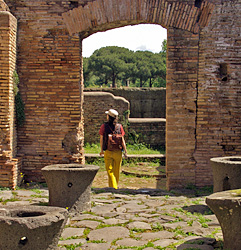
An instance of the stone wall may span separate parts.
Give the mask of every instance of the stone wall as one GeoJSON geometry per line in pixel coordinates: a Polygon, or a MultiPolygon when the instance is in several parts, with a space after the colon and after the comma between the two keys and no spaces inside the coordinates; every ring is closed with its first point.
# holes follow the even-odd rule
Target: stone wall
{"type": "Polygon", "coordinates": [[[134,136],[136,133],[138,136],[138,140],[140,143],[144,143],[143,142],[147,145],[149,145],[154,148],[158,148],[161,147],[165,148],[165,137],[166,123],[166,119],[164,118],[130,118],[129,121],[129,130],[130,134],[134,132],[134,136]]]}
{"type": "Polygon", "coordinates": [[[103,88],[100,89],[86,88],[85,91],[97,91],[110,92],[117,96],[122,96],[130,102],[130,118],[166,118],[166,88],[123,88],[119,89],[103,88]]]}
{"type": "MultiPolygon", "coordinates": [[[[116,109],[119,113],[119,120],[123,125],[126,133],[125,138],[128,143],[128,141],[132,142],[132,139],[128,137],[128,131],[135,136],[138,135],[138,140],[140,143],[144,143],[153,147],[157,147],[161,146],[165,147],[165,127],[166,119],[162,118],[129,118],[129,112],[130,105],[128,101],[123,97],[115,96],[110,93],[99,91],[98,92],[92,91],[84,92],[84,119],[85,143],[99,143],[99,134],[98,134],[101,124],[106,121],[105,111],[111,108],[116,109]]],[[[125,95],[124,92],[126,91],[121,91],[121,94],[125,95]]],[[[136,98],[133,95],[132,98],[136,98]]]]}
{"type": "Polygon", "coordinates": [[[104,92],[84,92],[84,120],[85,142],[92,143],[99,143],[99,130],[102,123],[106,122],[106,116],[105,112],[111,108],[116,109],[119,114],[119,122],[127,121],[129,116],[129,106],[130,106],[128,101],[122,97],[114,96],[113,94],[104,92]]]}

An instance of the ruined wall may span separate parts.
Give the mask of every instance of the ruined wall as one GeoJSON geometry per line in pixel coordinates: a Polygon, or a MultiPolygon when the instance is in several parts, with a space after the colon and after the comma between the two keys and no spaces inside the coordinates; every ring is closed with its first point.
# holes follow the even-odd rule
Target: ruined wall
{"type": "Polygon", "coordinates": [[[84,92],[84,126],[85,138],[85,142],[92,143],[99,143],[99,130],[102,123],[106,122],[106,116],[105,112],[111,108],[116,109],[119,114],[119,122],[123,123],[123,121],[127,122],[129,115],[128,111],[130,107],[129,102],[125,98],[116,96],[110,93],[102,92],[84,92]]]}
{"type": "Polygon", "coordinates": [[[197,109],[196,146],[194,157],[196,162],[196,181],[197,185],[204,185],[212,183],[212,172],[207,170],[210,169],[210,164],[209,159],[213,157],[236,155],[241,155],[241,117],[240,113],[241,107],[241,36],[241,0],[224,1],[216,7],[209,25],[204,29],[200,35],[199,66],[199,73],[197,109]]]}
{"type": "Polygon", "coordinates": [[[109,92],[117,96],[122,96],[130,102],[130,118],[166,118],[166,88],[123,88],[119,89],[105,88],[86,88],[85,91],[98,91],[109,92]]]}
{"type": "Polygon", "coordinates": [[[173,29],[168,29],[168,34],[167,111],[167,150],[166,155],[167,159],[166,166],[167,164],[168,184],[169,188],[190,184],[194,184],[198,186],[212,185],[212,172],[209,160],[214,157],[233,155],[239,155],[241,152],[241,142],[240,129],[241,119],[240,114],[241,102],[239,96],[241,92],[240,77],[240,62],[241,40],[240,36],[241,30],[240,25],[241,1],[234,1],[215,1],[216,5],[209,24],[198,36],[187,32],[183,34],[181,30],[173,29]]]}
{"type": "MultiPolygon", "coordinates": [[[[129,121],[129,132],[135,136],[136,133],[138,136],[137,140],[141,143],[146,143],[144,144],[149,145],[154,148],[161,148],[159,147],[165,148],[165,137],[166,123],[166,119],[164,118],[130,118],[129,121]]],[[[131,135],[129,139],[130,141],[131,139],[131,135]]]]}
{"type": "Polygon", "coordinates": [[[181,29],[170,28],[168,31],[168,40],[167,47],[168,51],[167,56],[167,74],[166,97],[167,102],[166,119],[166,160],[168,183],[168,188],[182,186],[184,183],[195,184],[195,161],[193,158],[193,153],[195,149],[196,115],[197,86],[198,82],[198,52],[199,36],[187,31],[179,30],[181,29]]]}
{"type": "MultiPolygon", "coordinates": [[[[75,151],[75,140],[81,116],[79,84],[80,74],[79,66],[80,60],[79,51],[81,47],[78,37],[71,34],[80,32],[82,38],[101,30],[105,30],[130,24],[149,23],[159,24],[168,29],[167,92],[166,164],[169,189],[193,184],[203,186],[212,184],[212,175],[208,159],[214,156],[222,156],[241,153],[240,123],[241,119],[239,113],[241,107],[240,98],[240,38],[241,30],[240,17],[241,11],[240,0],[184,1],[171,0],[153,1],[136,0],[120,1],[97,1],[38,0],[34,1],[24,0],[20,1],[6,0],[11,12],[18,20],[18,59],[17,63],[20,80],[20,89],[25,105],[26,122],[18,131],[18,152],[23,158],[23,170],[29,180],[42,180],[40,169],[45,165],[61,162],[69,162],[75,151]]],[[[12,110],[8,112],[12,120],[12,110]]],[[[5,92],[1,88],[1,95],[5,92]]]]}
{"type": "Polygon", "coordinates": [[[69,36],[62,22],[61,13],[72,7],[69,1],[8,1],[7,3],[11,11],[18,18],[18,58],[17,63],[20,82],[20,89],[25,106],[25,114],[26,120],[23,126],[18,129],[18,154],[23,155],[23,170],[27,181],[42,181],[41,167],[51,164],[71,161],[70,156],[76,153],[75,145],[76,129],[79,125],[80,117],[80,94],[79,90],[80,68],[79,38],[75,36],[69,36]]]}
{"type": "Polygon", "coordinates": [[[16,55],[16,43],[17,23],[16,19],[12,14],[7,11],[8,10],[7,6],[3,3],[1,3],[0,8],[0,174],[0,186],[9,187],[14,188],[17,184],[17,177],[19,173],[21,167],[21,163],[16,157],[16,140],[17,142],[16,133],[14,119],[14,110],[13,73],[15,69],[16,55]]]}
{"type": "MultiPolygon", "coordinates": [[[[130,142],[133,143],[133,139],[131,135],[129,138],[129,133],[133,135],[137,140],[136,136],[138,136],[138,140],[140,143],[144,143],[153,147],[165,147],[165,132],[166,118],[129,118],[129,113],[130,105],[128,101],[123,97],[115,96],[110,93],[99,91],[88,91],[84,93],[84,121],[85,143],[99,143],[99,134],[98,134],[101,124],[106,121],[105,111],[111,108],[116,109],[119,113],[119,122],[123,124],[126,134],[125,136],[126,142],[130,142]]],[[[126,91],[121,91],[119,92],[123,93],[126,91]]],[[[133,91],[128,92],[133,94],[133,91]]],[[[136,98],[133,95],[132,98],[136,98]]]]}

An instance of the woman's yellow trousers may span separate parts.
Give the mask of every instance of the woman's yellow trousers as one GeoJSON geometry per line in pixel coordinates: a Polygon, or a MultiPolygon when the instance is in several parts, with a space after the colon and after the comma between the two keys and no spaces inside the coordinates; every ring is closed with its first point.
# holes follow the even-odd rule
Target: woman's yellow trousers
{"type": "Polygon", "coordinates": [[[104,153],[104,155],[105,165],[108,176],[109,187],[112,187],[116,189],[118,188],[118,185],[120,172],[122,160],[122,152],[121,150],[113,151],[106,150],[104,153]]]}

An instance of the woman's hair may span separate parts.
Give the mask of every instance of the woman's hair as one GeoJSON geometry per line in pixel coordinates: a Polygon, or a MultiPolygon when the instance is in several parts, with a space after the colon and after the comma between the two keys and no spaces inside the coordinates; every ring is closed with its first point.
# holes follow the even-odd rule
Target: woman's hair
{"type": "Polygon", "coordinates": [[[113,117],[109,115],[108,123],[113,124],[113,123],[116,118],[113,117]]]}

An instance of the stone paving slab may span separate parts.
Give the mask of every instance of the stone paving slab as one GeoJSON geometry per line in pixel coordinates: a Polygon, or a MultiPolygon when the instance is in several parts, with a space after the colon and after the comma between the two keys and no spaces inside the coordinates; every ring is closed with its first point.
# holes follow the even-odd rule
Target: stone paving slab
{"type": "Polygon", "coordinates": [[[140,234],[141,239],[146,240],[151,240],[166,239],[170,239],[174,237],[175,235],[175,233],[174,232],[164,231],[160,231],[158,232],[147,232],[140,234]]]}
{"type": "Polygon", "coordinates": [[[8,202],[7,204],[10,204],[16,206],[23,206],[32,204],[28,201],[21,200],[17,200],[17,201],[8,202]]]}
{"type": "Polygon", "coordinates": [[[154,246],[163,247],[161,248],[168,247],[170,245],[171,245],[178,242],[178,240],[172,239],[160,239],[162,240],[158,240],[153,242],[154,246]]]}
{"type": "Polygon", "coordinates": [[[98,222],[98,220],[101,221],[105,218],[103,217],[90,214],[80,214],[78,215],[77,215],[71,218],[72,221],[79,221],[87,219],[97,220],[98,222]]]}
{"type": "Polygon", "coordinates": [[[8,200],[13,198],[14,197],[12,193],[13,192],[7,191],[0,191],[0,197],[2,201],[8,200]]]}
{"type": "Polygon", "coordinates": [[[85,244],[81,246],[81,249],[84,250],[104,250],[111,249],[111,244],[109,243],[87,243],[89,244],[85,244]]]}
{"type": "Polygon", "coordinates": [[[84,235],[84,228],[75,228],[67,227],[69,228],[65,228],[63,231],[61,237],[62,235],[63,239],[66,239],[72,237],[76,237],[80,236],[80,237],[84,235]]]}
{"type": "Polygon", "coordinates": [[[74,222],[71,224],[71,226],[81,228],[87,228],[92,229],[92,230],[97,228],[101,223],[96,221],[88,220],[84,220],[80,221],[74,222]]]}
{"type": "Polygon", "coordinates": [[[124,224],[128,222],[129,222],[129,220],[125,220],[113,218],[108,218],[110,219],[106,219],[102,221],[107,225],[111,225],[124,224]]]}
{"type": "Polygon", "coordinates": [[[130,229],[138,229],[147,230],[151,230],[151,226],[147,223],[146,222],[136,221],[137,222],[132,222],[128,224],[127,223],[127,228],[130,229]]]}
{"type": "Polygon", "coordinates": [[[118,204],[101,204],[103,205],[98,205],[94,207],[92,207],[91,212],[92,212],[100,216],[104,215],[104,214],[114,210],[115,207],[116,209],[117,205],[118,204]]]}
{"type": "Polygon", "coordinates": [[[116,226],[112,226],[114,227],[107,227],[94,230],[89,233],[88,237],[90,241],[101,240],[108,242],[111,242],[117,239],[121,238],[128,237],[130,233],[128,229],[124,227],[116,226]]]}
{"type": "Polygon", "coordinates": [[[67,240],[59,241],[58,244],[62,249],[65,248],[64,245],[74,245],[85,244],[86,242],[86,240],[84,239],[69,239],[71,240],[67,240]]]}
{"type": "MultiPolygon", "coordinates": [[[[33,195],[37,195],[38,194],[37,193],[31,190],[15,190],[14,192],[18,194],[18,196],[27,197],[29,198],[30,197],[33,195]]],[[[39,196],[41,194],[39,193],[38,193],[39,196]]],[[[42,194],[42,191],[41,192],[42,194]]]]}
{"type": "Polygon", "coordinates": [[[137,240],[130,238],[124,238],[124,239],[116,241],[116,244],[120,246],[129,247],[139,246],[143,246],[148,243],[148,240],[142,241],[144,240],[137,240]]]}

